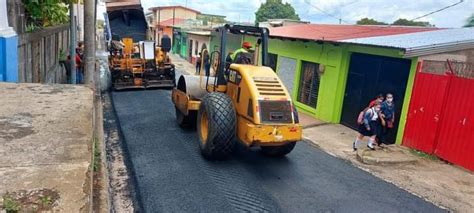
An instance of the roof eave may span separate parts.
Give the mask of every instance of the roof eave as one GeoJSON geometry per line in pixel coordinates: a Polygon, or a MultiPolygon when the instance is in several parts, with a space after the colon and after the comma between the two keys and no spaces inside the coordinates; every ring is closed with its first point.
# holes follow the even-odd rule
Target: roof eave
{"type": "Polygon", "coordinates": [[[468,40],[470,41],[457,42],[441,44],[427,46],[423,46],[411,48],[406,48],[405,53],[403,57],[407,58],[430,55],[448,52],[456,51],[474,48],[474,40],[468,40]]]}

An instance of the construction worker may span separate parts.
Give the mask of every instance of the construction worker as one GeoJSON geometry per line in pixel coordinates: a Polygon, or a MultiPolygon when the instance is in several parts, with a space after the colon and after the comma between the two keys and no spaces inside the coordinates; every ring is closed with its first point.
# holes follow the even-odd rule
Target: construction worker
{"type": "Polygon", "coordinates": [[[236,59],[238,54],[241,53],[249,53],[249,49],[250,50],[252,46],[250,42],[245,41],[244,43],[243,41],[242,48],[237,49],[230,57],[231,58],[234,63],[236,59]]]}

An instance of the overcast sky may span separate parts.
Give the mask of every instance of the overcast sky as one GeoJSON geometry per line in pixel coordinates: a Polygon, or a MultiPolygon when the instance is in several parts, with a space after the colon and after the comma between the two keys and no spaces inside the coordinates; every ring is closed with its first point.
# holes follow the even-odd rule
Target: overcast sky
{"type": "MultiPolygon", "coordinates": [[[[385,22],[390,23],[399,18],[411,19],[423,15],[454,3],[459,2],[459,0],[282,0],[291,3],[302,20],[309,21],[313,23],[338,23],[338,19],[328,16],[310,5],[316,6],[334,16],[342,18],[343,23],[354,23],[361,18],[368,17],[385,22]]],[[[142,4],[146,11],[149,7],[158,6],[163,6],[178,5],[187,6],[205,13],[221,15],[225,15],[229,21],[254,22],[255,18],[255,12],[264,0],[161,0],[142,0],[142,4]]],[[[438,27],[461,27],[469,16],[474,12],[474,0],[464,0],[464,2],[456,6],[421,19],[418,21],[428,21],[438,27]]]]}

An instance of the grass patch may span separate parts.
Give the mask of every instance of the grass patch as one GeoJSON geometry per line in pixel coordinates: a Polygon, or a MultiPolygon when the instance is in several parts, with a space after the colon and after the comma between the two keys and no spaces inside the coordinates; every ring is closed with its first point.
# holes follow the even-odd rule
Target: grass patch
{"type": "Polygon", "coordinates": [[[8,194],[3,196],[3,205],[2,205],[4,210],[8,213],[13,213],[18,212],[21,208],[19,202],[14,199],[11,195],[8,194]]]}
{"type": "Polygon", "coordinates": [[[439,158],[438,157],[434,155],[428,154],[424,152],[413,149],[410,149],[410,152],[415,155],[423,158],[435,161],[439,160],[439,158]]]}
{"type": "Polygon", "coordinates": [[[56,190],[50,189],[37,189],[33,190],[22,190],[14,192],[8,192],[2,196],[3,200],[2,206],[1,206],[3,210],[8,213],[25,212],[47,212],[54,211],[55,207],[57,207],[59,198],[60,198],[59,194],[56,190]]]}
{"type": "Polygon", "coordinates": [[[93,161],[93,171],[95,172],[99,171],[100,167],[100,161],[101,163],[100,156],[101,156],[99,140],[96,138],[94,138],[93,147],[94,145],[94,151],[93,156],[94,154],[93,161]]]}

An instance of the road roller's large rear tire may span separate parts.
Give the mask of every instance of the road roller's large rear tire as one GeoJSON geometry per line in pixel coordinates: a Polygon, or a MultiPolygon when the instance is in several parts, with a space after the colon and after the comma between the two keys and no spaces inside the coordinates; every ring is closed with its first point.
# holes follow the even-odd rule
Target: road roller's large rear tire
{"type": "Polygon", "coordinates": [[[202,154],[206,159],[217,160],[223,159],[229,156],[233,150],[235,145],[234,138],[236,134],[236,113],[231,99],[226,94],[217,92],[213,92],[206,95],[202,101],[198,112],[196,124],[200,142],[200,149],[202,154]]]}
{"type": "Polygon", "coordinates": [[[284,145],[278,146],[264,146],[260,147],[263,154],[274,157],[282,157],[286,155],[291,152],[294,148],[296,144],[296,142],[291,142],[284,145]]]}

